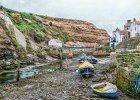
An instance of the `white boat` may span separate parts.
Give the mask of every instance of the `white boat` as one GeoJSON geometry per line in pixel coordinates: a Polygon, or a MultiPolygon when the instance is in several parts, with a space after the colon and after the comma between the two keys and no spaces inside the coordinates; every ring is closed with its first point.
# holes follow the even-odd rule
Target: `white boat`
{"type": "Polygon", "coordinates": [[[114,85],[108,82],[103,82],[101,83],[95,84],[91,86],[91,87],[95,93],[103,97],[111,98],[115,99],[118,98],[118,94],[116,85],[114,85]]]}

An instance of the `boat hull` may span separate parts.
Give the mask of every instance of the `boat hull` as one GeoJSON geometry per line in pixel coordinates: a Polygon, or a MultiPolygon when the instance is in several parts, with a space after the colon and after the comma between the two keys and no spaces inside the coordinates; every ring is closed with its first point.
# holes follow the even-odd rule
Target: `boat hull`
{"type": "Polygon", "coordinates": [[[93,64],[96,64],[98,62],[96,58],[92,56],[88,58],[88,61],[93,64]]]}
{"type": "Polygon", "coordinates": [[[102,93],[95,91],[94,90],[95,93],[103,97],[114,99],[118,98],[118,93],[117,92],[109,93],[102,93]]]}
{"type": "Polygon", "coordinates": [[[96,64],[97,62],[97,60],[95,59],[91,59],[87,61],[91,62],[89,63],[96,64]]]}
{"type": "Polygon", "coordinates": [[[94,69],[89,67],[85,68],[78,69],[78,73],[82,76],[88,77],[92,75],[94,73],[94,69]]]}
{"type": "Polygon", "coordinates": [[[93,92],[103,97],[110,98],[110,99],[114,99],[118,98],[119,95],[118,94],[116,85],[114,85],[108,82],[104,82],[96,84],[95,84],[90,87],[93,89],[93,92]]]}

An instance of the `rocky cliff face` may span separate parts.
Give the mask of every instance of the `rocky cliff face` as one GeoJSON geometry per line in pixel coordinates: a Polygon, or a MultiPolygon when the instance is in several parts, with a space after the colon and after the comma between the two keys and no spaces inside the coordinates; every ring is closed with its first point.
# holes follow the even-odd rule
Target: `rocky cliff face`
{"type": "Polygon", "coordinates": [[[4,20],[0,19],[0,60],[5,59],[13,58],[14,54],[13,56],[14,52],[14,48],[9,36],[7,35],[8,29],[7,31],[6,24],[5,25],[4,20]]]}
{"type": "Polygon", "coordinates": [[[48,47],[47,46],[47,42],[48,44],[49,39],[54,38],[58,38],[65,42],[70,41],[92,42],[102,43],[100,42],[103,40],[107,40],[108,36],[109,36],[106,31],[107,30],[97,28],[94,24],[84,21],[67,19],[57,18],[32,14],[14,11],[13,10],[2,7],[0,9],[0,57],[1,59],[5,59],[9,57],[13,57],[16,55],[19,57],[23,58],[26,57],[27,54],[33,54],[37,55],[38,51],[41,52],[42,48],[48,47]]]}
{"type": "Polygon", "coordinates": [[[46,25],[49,25],[51,22],[50,28],[53,28],[54,29],[62,32],[66,34],[64,35],[67,35],[77,41],[86,42],[95,42],[100,43],[102,39],[106,39],[110,36],[108,35],[106,30],[97,28],[94,24],[84,21],[78,20],[65,19],[57,18],[49,17],[45,17],[43,18],[42,19],[42,23],[46,25]]]}

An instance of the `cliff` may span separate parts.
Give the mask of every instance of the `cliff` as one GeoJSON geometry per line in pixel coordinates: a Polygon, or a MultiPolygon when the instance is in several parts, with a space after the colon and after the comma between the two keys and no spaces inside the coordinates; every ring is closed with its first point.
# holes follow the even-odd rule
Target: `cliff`
{"type": "Polygon", "coordinates": [[[55,29],[55,30],[63,32],[65,35],[71,38],[73,39],[71,40],[74,40],[82,42],[95,42],[100,43],[102,39],[105,39],[109,37],[109,35],[108,35],[106,30],[97,28],[94,24],[84,21],[78,20],[65,19],[59,18],[50,17],[46,16],[48,17],[42,17],[42,23],[45,25],[49,25],[51,22],[51,27],[49,28],[54,29],[55,29]]]}
{"type": "Polygon", "coordinates": [[[104,39],[106,42],[109,35],[108,35],[106,30],[97,28],[94,24],[85,21],[77,20],[65,19],[61,18],[57,18],[46,16],[38,15],[29,13],[14,11],[13,10],[2,7],[0,7],[0,55],[1,60],[5,59],[11,59],[16,58],[18,57],[22,59],[27,57],[27,54],[38,55],[41,51],[41,55],[46,54],[43,52],[42,54],[42,49],[43,47],[43,51],[48,45],[47,46],[48,41],[52,38],[58,38],[62,40],[63,42],[72,41],[91,42],[101,43],[104,39]]]}

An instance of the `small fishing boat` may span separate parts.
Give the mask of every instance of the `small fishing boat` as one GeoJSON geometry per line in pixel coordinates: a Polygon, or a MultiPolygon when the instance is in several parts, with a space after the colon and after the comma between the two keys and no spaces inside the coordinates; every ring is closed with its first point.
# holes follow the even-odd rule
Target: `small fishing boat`
{"type": "Polygon", "coordinates": [[[78,69],[78,73],[82,76],[84,76],[88,78],[89,77],[94,73],[94,66],[90,63],[86,61],[80,65],[78,69]]]}
{"type": "Polygon", "coordinates": [[[89,62],[93,64],[96,64],[98,62],[96,58],[93,56],[89,56],[88,59],[89,62]]]}
{"type": "Polygon", "coordinates": [[[119,97],[118,96],[117,87],[114,85],[108,82],[104,82],[96,84],[95,84],[91,86],[91,87],[95,93],[103,97],[115,99],[119,97]]]}

